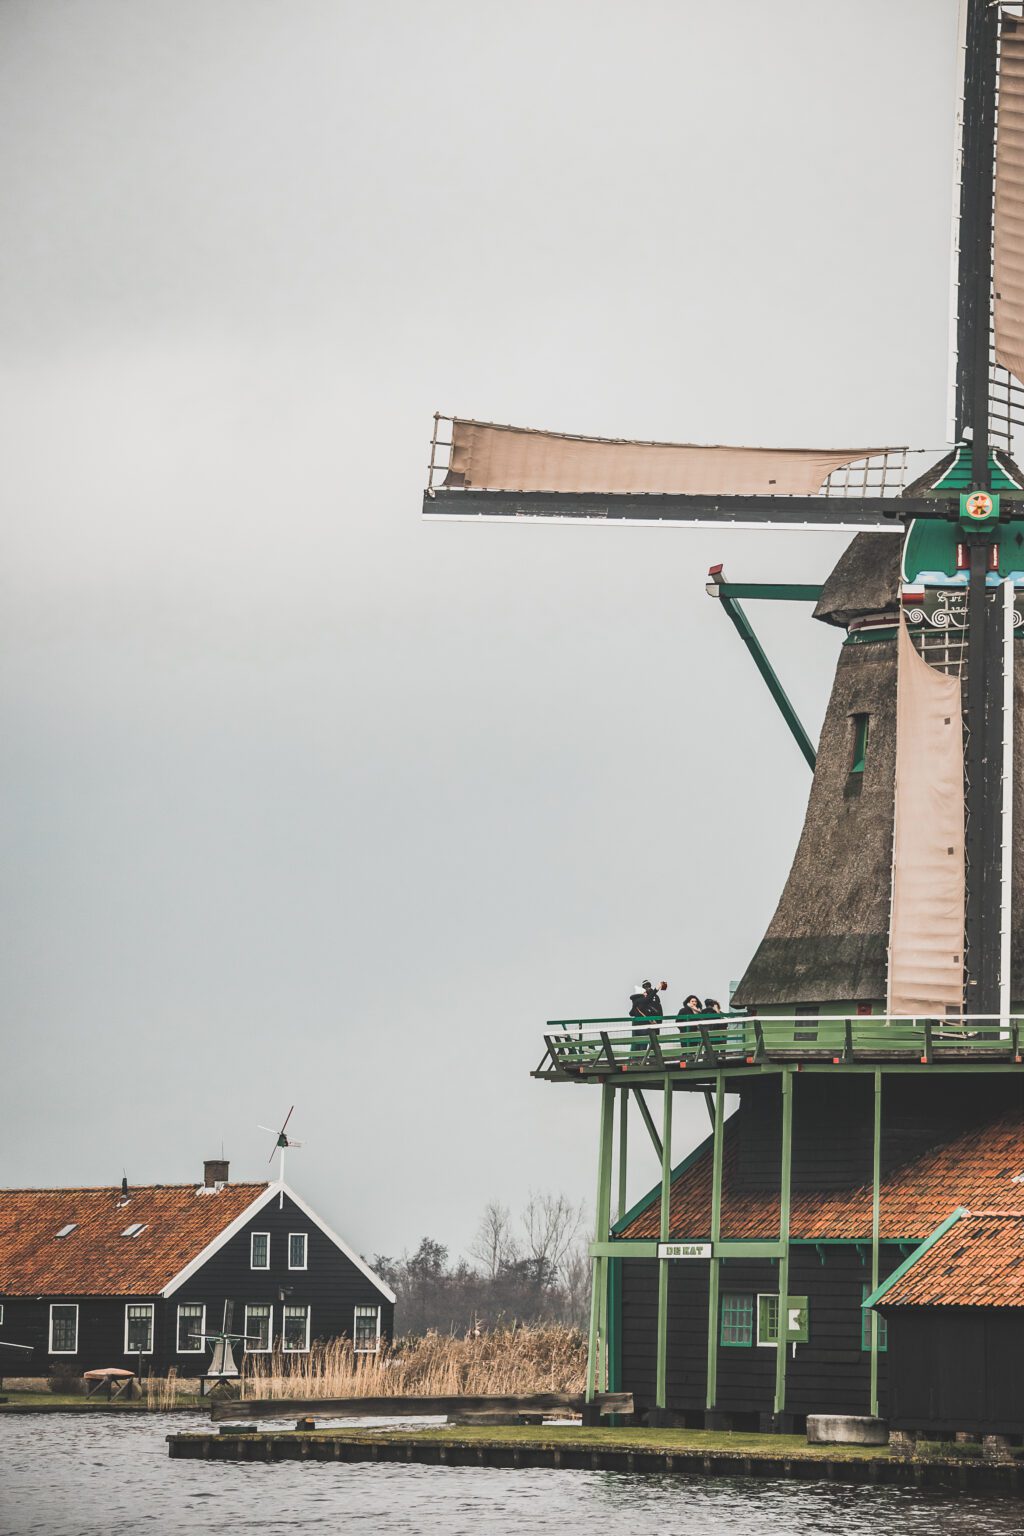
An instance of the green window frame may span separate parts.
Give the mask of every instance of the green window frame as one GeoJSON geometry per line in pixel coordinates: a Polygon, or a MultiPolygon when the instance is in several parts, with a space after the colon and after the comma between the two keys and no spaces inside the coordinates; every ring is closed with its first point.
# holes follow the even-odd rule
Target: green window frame
{"type": "Polygon", "coordinates": [[[853,715],[854,733],[853,751],[850,772],[854,774],[863,774],[865,767],[869,738],[869,715],[865,713],[853,715]]]}
{"type": "MultiPolygon", "coordinates": [[[[874,1309],[861,1308],[861,1350],[870,1351],[871,1347],[871,1320],[874,1309]]],[[[879,1352],[887,1351],[887,1320],[882,1314],[878,1312],[878,1346],[879,1352]]],[[[872,1286],[865,1281],[862,1285],[862,1302],[872,1292],[872,1286]]]]}
{"type": "Polygon", "coordinates": [[[721,1300],[720,1325],[720,1344],[724,1347],[744,1347],[753,1345],[754,1331],[754,1299],[752,1294],[723,1293],[721,1300]]]}
{"type": "Polygon", "coordinates": [[[777,1347],[779,1332],[779,1298],[777,1293],[762,1293],[758,1295],[757,1332],[757,1345],[777,1347]]]}

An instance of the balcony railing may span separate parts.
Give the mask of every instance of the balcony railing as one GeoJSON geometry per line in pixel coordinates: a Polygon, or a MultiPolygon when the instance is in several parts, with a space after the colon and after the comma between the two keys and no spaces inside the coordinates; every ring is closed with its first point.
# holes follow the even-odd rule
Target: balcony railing
{"type": "Polygon", "coordinates": [[[546,1051],[534,1075],[555,1078],[606,1077],[610,1074],[660,1074],[798,1061],[833,1063],[900,1061],[927,1065],[938,1062],[1020,1063],[1024,1015],[963,1014],[952,1017],[867,1016],[773,1017],[712,1013],[683,1021],[627,1018],[549,1021],[544,1038],[546,1051]]]}

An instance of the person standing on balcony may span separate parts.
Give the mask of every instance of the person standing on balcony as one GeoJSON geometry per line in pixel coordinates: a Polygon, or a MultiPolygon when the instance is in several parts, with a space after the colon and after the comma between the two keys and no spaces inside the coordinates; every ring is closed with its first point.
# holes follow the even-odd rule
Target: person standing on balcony
{"type": "Polygon", "coordinates": [[[632,991],[630,996],[631,1008],[629,1017],[654,1017],[659,1018],[663,1016],[663,1009],[658,993],[667,989],[667,982],[663,981],[656,987],[648,980],[644,980],[641,985],[632,991]]]}

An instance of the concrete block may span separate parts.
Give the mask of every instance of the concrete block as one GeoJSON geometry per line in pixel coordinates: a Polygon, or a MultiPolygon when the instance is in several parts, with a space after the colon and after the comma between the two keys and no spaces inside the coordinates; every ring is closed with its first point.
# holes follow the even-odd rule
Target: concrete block
{"type": "Polygon", "coordinates": [[[884,1420],[870,1416],[842,1415],[808,1415],[806,1432],[808,1443],[823,1444],[884,1445],[888,1443],[889,1437],[888,1425],[884,1420]]]}

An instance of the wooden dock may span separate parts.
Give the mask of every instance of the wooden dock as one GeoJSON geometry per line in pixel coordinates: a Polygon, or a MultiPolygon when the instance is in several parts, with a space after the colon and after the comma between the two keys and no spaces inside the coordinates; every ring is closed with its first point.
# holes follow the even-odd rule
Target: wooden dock
{"type": "Polygon", "coordinates": [[[1024,1494],[1024,1470],[1014,1462],[1003,1463],[957,1457],[897,1457],[886,1451],[834,1455],[811,1450],[749,1453],[685,1445],[663,1446],[630,1442],[636,1431],[605,1432],[609,1438],[587,1443],[572,1429],[546,1428],[534,1437],[452,1431],[379,1432],[340,1431],[171,1434],[167,1437],[170,1457],[237,1462],[322,1461],[340,1463],[401,1463],[456,1468],[551,1469],[766,1480],[791,1480],[935,1488],[955,1492],[1024,1494]]]}

